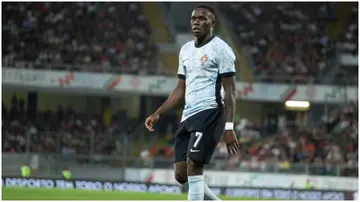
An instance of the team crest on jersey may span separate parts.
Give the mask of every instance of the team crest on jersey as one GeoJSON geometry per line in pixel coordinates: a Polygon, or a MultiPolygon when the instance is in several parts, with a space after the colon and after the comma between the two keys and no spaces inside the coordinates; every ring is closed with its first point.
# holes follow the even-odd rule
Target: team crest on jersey
{"type": "Polygon", "coordinates": [[[207,62],[208,58],[207,55],[205,55],[201,57],[201,64],[203,65],[207,62]]]}

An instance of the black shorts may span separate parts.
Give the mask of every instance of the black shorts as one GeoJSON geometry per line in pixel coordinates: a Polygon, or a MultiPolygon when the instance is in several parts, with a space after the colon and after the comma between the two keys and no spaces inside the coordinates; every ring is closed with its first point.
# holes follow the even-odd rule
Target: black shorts
{"type": "Polygon", "coordinates": [[[190,117],[181,123],[179,128],[176,133],[175,148],[175,162],[186,161],[187,157],[196,162],[205,164],[209,164],[218,143],[223,133],[225,125],[226,120],[225,111],[223,107],[213,109],[205,110],[201,112],[190,117]]]}

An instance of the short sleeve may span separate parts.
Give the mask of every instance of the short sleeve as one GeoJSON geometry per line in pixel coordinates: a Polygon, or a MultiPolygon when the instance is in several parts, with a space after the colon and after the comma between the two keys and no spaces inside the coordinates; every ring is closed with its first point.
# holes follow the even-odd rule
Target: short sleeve
{"type": "Polygon", "coordinates": [[[178,78],[181,79],[185,80],[186,77],[185,76],[184,67],[183,66],[181,54],[181,51],[180,51],[178,59],[178,78]]]}
{"type": "Polygon", "coordinates": [[[227,77],[234,76],[236,71],[235,67],[235,63],[236,57],[233,51],[230,47],[225,47],[220,51],[221,52],[217,54],[219,58],[218,57],[218,62],[219,72],[221,77],[227,77]]]}

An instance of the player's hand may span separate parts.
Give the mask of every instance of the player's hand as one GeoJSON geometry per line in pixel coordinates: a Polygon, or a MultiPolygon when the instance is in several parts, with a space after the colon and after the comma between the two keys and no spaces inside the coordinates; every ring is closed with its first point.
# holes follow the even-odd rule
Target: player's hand
{"type": "Polygon", "coordinates": [[[155,123],[156,124],[159,120],[160,116],[159,114],[154,114],[150,115],[145,121],[145,124],[146,128],[150,131],[154,131],[153,127],[155,123]]]}
{"type": "Polygon", "coordinates": [[[225,130],[223,137],[224,138],[222,138],[225,143],[227,147],[227,150],[229,154],[235,154],[239,151],[240,147],[240,146],[235,133],[233,130],[225,130]]]}

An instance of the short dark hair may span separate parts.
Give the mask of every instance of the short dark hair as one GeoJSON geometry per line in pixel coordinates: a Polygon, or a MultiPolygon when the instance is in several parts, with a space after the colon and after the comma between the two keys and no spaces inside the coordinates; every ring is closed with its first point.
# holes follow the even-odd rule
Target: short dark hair
{"type": "Polygon", "coordinates": [[[215,8],[214,10],[211,6],[203,4],[201,5],[199,5],[195,7],[195,9],[198,8],[206,9],[207,10],[214,15],[216,21],[216,15],[215,8]]]}

